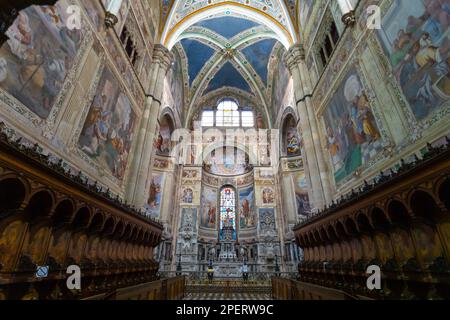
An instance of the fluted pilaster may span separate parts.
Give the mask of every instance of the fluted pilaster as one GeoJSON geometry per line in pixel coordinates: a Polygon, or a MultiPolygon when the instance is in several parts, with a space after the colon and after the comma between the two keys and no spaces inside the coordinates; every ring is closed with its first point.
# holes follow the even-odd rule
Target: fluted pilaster
{"type": "Polygon", "coordinates": [[[311,178],[311,185],[313,197],[312,202],[314,207],[320,209],[324,207],[326,203],[331,202],[331,191],[327,167],[324,159],[322,145],[321,147],[318,125],[311,97],[312,93],[312,85],[309,73],[305,61],[305,51],[302,44],[296,44],[289,49],[284,58],[285,63],[292,75],[294,84],[294,94],[296,101],[296,105],[300,120],[298,129],[303,134],[304,148],[305,154],[303,155],[311,178]]]}

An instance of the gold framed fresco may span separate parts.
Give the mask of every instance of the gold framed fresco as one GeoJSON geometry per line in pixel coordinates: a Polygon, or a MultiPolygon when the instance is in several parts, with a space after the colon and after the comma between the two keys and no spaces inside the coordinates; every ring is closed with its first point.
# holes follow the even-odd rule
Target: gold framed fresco
{"type": "Polygon", "coordinates": [[[383,3],[383,9],[381,29],[377,31],[377,38],[382,51],[385,56],[385,63],[389,70],[394,76],[395,83],[410,111],[418,122],[434,122],[436,113],[441,113],[450,108],[450,52],[448,48],[448,28],[450,21],[450,6],[442,1],[410,0],[399,0],[397,1],[387,1],[383,3]]]}
{"type": "Polygon", "coordinates": [[[72,84],[80,70],[81,58],[86,52],[87,46],[92,40],[92,33],[82,19],[81,28],[70,28],[68,22],[70,15],[68,9],[74,2],[67,0],[60,0],[53,6],[32,6],[22,11],[7,32],[8,39],[0,49],[0,101],[13,109],[16,113],[21,115],[37,127],[42,126],[44,121],[47,127],[54,127],[58,112],[59,112],[67,96],[74,86],[72,84]]]}

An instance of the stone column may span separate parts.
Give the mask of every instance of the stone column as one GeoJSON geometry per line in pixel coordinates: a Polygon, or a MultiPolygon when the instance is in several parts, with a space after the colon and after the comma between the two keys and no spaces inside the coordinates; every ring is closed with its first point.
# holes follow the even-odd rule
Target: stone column
{"type": "Polygon", "coordinates": [[[312,83],[310,74],[305,62],[304,55],[302,57],[301,63],[299,64],[300,68],[300,74],[302,79],[302,83],[304,87],[305,101],[307,108],[312,134],[320,175],[320,177],[323,188],[325,204],[331,203],[332,199],[332,194],[328,171],[323,151],[324,151],[321,141],[319,131],[319,127],[314,106],[312,102],[312,83]]]}
{"type": "Polygon", "coordinates": [[[134,151],[130,173],[127,181],[126,200],[138,208],[143,208],[146,202],[149,187],[148,182],[151,175],[152,168],[151,163],[155,135],[158,125],[158,119],[161,107],[161,102],[163,94],[165,77],[173,61],[173,57],[169,50],[162,45],[157,44],[154,48],[153,59],[150,69],[150,86],[147,94],[147,98],[145,108],[142,117],[139,130],[136,137],[137,141],[134,151]]]}
{"type": "Polygon", "coordinates": [[[163,191],[162,195],[161,214],[160,219],[163,224],[169,224],[171,223],[170,219],[170,215],[173,214],[174,204],[179,200],[175,198],[176,191],[175,188],[175,175],[173,171],[169,172],[165,172],[165,179],[163,191]]]}
{"type": "Polygon", "coordinates": [[[292,173],[282,173],[282,194],[283,208],[286,213],[287,219],[287,224],[293,224],[297,223],[298,217],[297,219],[296,201],[291,201],[296,198],[293,187],[292,178],[292,173]]]}
{"type": "Polygon", "coordinates": [[[352,4],[350,0],[337,0],[338,4],[342,13],[342,21],[346,26],[351,27],[355,25],[356,21],[354,9],[352,4]]]}
{"type": "Polygon", "coordinates": [[[311,178],[311,185],[313,198],[312,203],[316,209],[322,209],[327,203],[331,202],[331,190],[327,170],[322,151],[317,121],[313,105],[311,99],[311,82],[308,70],[306,66],[304,50],[301,44],[296,44],[290,48],[285,57],[285,62],[293,77],[294,87],[294,91],[299,117],[299,130],[303,136],[305,154],[303,155],[311,178]]]}

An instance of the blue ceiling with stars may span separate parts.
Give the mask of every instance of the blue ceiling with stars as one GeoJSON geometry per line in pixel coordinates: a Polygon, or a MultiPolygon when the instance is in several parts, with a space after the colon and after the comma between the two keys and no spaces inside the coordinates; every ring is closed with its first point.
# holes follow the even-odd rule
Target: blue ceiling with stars
{"type": "Polygon", "coordinates": [[[213,56],[216,51],[212,48],[196,40],[190,39],[184,39],[180,41],[188,58],[188,65],[189,85],[192,86],[192,83],[208,60],[213,56]]]}
{"type": "Polygon", "coordinates": [[[220,70],[216,74],[212,80],[210,81],[208,86],[204,93],[205,94],[223,87],[227,87],[236,88],[250,93],[251,89],[248,83],[232,64],[230,62],[226,62],[220,70]]]}
{"type": "Polygon", "coordinates": [[[260,41],[241,50],[243,54],[244,54],[246,58],[252,65],[255,70],[259,75],[265,84],[267,85],[268,70],[268,66],[270,55],[277,41],[273,39],[266,39],[260,41]]]}
{"type": "Polygon", "coordinates": [[[251,28],[258,26],[259,24],[250,20],[245,19],[236,17],[228,16],[214,18],[198,22],[195,26],[203,27],[215,32],[216,33],[227,39],[231,39],[242,32],[251,28]]]}
{"type": "Polygon", "coordinates": [[[215,16],[211,16],[206,19],[196,23],[187,29],[182,36],[181,46],[185,53],[187,73],[189,88],[192,92],[191,96],[202,96],[225,87],[238,89],[254,95],[267,91],[269,70],[268,66],[274,47],[277,42],[275,34],[265,26],[244,16],[238,16],[226,14],[215,16]]]}

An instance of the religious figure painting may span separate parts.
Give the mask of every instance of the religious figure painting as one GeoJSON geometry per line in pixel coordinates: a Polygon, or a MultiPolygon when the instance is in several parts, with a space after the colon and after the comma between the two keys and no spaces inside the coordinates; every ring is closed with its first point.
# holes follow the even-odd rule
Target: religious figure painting
{"type": "Polygon", "coordinates": [[[104,167],[108,168],[116,178],[122,180],[125,174],[135,126],[136,117],[129,99],[121,89],[118,81],[108,67],[106,67],[101,77],[98,88],[80,136],[79,141],[80,148],[91,158],[96,160],[104,167]]]}
{"type": "Polygon", "coordinates": [[[161,121],[159,133],[156,139],[155,145],[156,151],[158,155],[168,156],[170,155],[171,147],[171,135],[173,130],[172,130],[170,122],[168,118],[167,117],[163,117],[162,121],[161,121]]]}
{"type": "Polygon", "coordinates": [[[200,222],[202,227],[207,228],[214,229],[216,228],[217,206],[218,202],[217,189],[205,186],[203,187],[202,196],[201,206],[202,211],[201,216],[201,220],[200,222]]]}
{"type": "Polygon", "coordinates": [[[279,108],[281,108],[289,86],[290,76],[289,71],[283,62],[283,56],[284,50],[280,50],[276,61],[279,61],[278,65],[274,73],[272,98],[273,102],[272,104],[273,106],[271,110],[272,112],[272,117],[276,118],[279,108]]]}
{"type": "Polygon", "coordinates": [[[0,47],[0,88],[6,91],[19,101],[27,108],[42,119],[47,119],[62,89],[68,74],[72,68],[83,38],[83,30],[77,28],[69,29],[68,0],[57,1],[55,6],[33,6],[21,11],[11,27],[5,32],[9,39],[0,47]]]}
{"type": "Polygon", "coordinates": [[[193,190],[191,188],[187,188],[183,190],[183,192],[182,199],[183,203],[187,203],[189,204],[193,203],[193,190]]]}
{"type": "Polygon", "coordinates": [[[449,61],[450,57],[449,29],[450,19],[450,4],[448,0],[396,0],[388,11],[383,17],[382,28],[378,33],[385,51],[389,59],[397,81],[416,118],[422,120],[449,103],[450,95],[449,61]]]}
{"type": "Polygon", "coordinates": [[[327,140],[327,148],[334,171],[335,181],[338,183],[353,173],[376,155],[382,148],[382,140],[378,125],[375,118],[372,107],[369,102],[366,92],[361,83],[359,76],[355,70],[351,70],[344,79],[329,103],[324,113],[325,132],[327,140]]]}
{"type": "Polygon", "coordinates": [[[297,156],[301,154],[301,142],[300,137],[296,128],[294,127],[289,127],[287,130],[286,138],[287,148],[287,155],[290,156],[297,156]]]}
{"type": "Polygon", "coordinates": [[[286,151],[286,156],[297,156],[301,155],[301,140],[300,135],[296,127],[296,122],[293,116],[288,116],[285,123],[283,127],[283,131],[284,147],[286,151]]]}
{"type": "Polygon", "coordinates": [[[147,212],[150,216],[155,217],[159,217],[160,215],[161,206],[163,193],[164,180],[165,176],[164,173],[153,173],[151,178],[149,196],[148,201],[146,206],[147,212]]]}
{"type": "Polygon", "coordinates": [[[275,202],[275,198],[274,191],[272,188],[265,188],[262,190],[262,194],[263,204],[272,204],[275,202]]]}
{"type": "Polygon", "coordinates": [[[239,223],[240,229],[243,229],[255,227],[255,203],[254,190],[253,186],[247,188],[239,190],[239,223]]]}
{"type": "Polygon", "coordinates": [[[305,174],[303,171],[299,171],[294,175],[295,183],[295,192],[297,208],[297,215],[304,217],[309,217],[311,213],[311,207],[308,192],[308,186],[305,174]]]}

